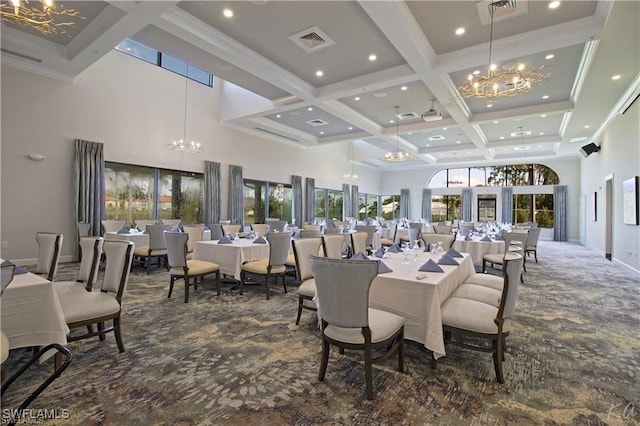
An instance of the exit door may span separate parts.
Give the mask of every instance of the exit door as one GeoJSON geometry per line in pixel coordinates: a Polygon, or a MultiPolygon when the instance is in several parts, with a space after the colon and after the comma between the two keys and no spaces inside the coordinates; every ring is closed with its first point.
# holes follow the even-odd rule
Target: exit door
{"type": "Polygon", "coordinates": [[[496,220],[496,195],[478,195],[478,212],[477,216],[479,222],[494,221],[496,220]]]}

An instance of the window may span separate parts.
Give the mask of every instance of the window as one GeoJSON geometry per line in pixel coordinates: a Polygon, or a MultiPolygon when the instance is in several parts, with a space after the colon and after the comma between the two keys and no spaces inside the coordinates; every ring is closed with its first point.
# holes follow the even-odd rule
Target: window
{"type": "Polygon", "coordinates": [[[291,224],[292,218],[292,190],[291,185],[287,184],[250,180],[244,180],[244,223],[265,223],[265,218],[278,218],[291,224]]]}
{"type": "Polygon", "coordinates": [[[204,179],[202,174],[161,169],[116,163],[105,162],[105,210],[107,219],[116,219],[125,220],[130,223],[137,219],[161,219],[178,218],[185,223],[201,223],[203,219],[203,196],[204,179]]]}
{"type": "Polygon", "coordinates": [[[381,200],[382,209],[381,216],[386,220],[399,219],[400,205],[400,195],[382,195],[381,200]]]}
{"type": "Polygon", "coordinates": [[[553,198],[553,194],[515,194],[513,202],[514,207],[513,216],[513,223],[537,223],[539,228],[553,228],[554,224],[553,198]]]}
{"type": "Polygon", "coordinates": [[[432,196],[432,215],[431,222],[450,221],[456,220],[461,218],[461,213],[460,209],[461,203],[461,195],[446,195],[442,196],[432,196]]]}
{"type": "Polygon", "coordinates": [[[163,53],[130,39],[127,39],[114,48],[122,52],[181,75],[185,77],[213,88],[213,76],[208,72],[174,57],[163,53]]]}
{"type": "Polygon", "coordinates": [[[542,185],[554,185],[559,183],[559,179],[555,171],[546,166],[538,164],[522,164],[515,165],[484,167],[449,169],[440,170],[433,175],[428,185],[429,188],[462,187],[487,186],[519,186],[542,185]]]}
{"type": "Polygon", "coordinates": [[[328,220],[332,219],[339,220],[343,220],[343,192],[340,190],[334,190],[317,188],[315,191],[316,205],[316,212],[315,217],[324,218],[328,220]]]}
{"type": "Polygon", "coordinates": [[[378,214],[378,196],[376,195],[359,193],[358,208],[358,220],[364,220],[368,218],[375,218],[378,214]]]}

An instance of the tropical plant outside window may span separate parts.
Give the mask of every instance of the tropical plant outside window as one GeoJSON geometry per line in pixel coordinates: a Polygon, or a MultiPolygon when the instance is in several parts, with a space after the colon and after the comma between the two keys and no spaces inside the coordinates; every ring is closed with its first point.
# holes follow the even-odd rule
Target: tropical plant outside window
{"type": "Polygon", "coordinates": [[[255,223],[265,223],[265,218],[278,218],[291,224],[293,207],[292,202],[292,190],[291,185],[286,184],[251,180],[244,180],[244,223],[250,224],[255,223]],[[266,204],[264,200],[269,200],[266,204]]]}
{"type": "Polygon", "coordinates": [[[358,220],[364,220],[368,218],[375,218],[378,214],[378,196],[369,194],[364,194],[360,193],[358,197],[358,220]]]}
{"type": "Polygon", "coordinates": [[[559,183],[559,178],[555,171],[548,167],[540,164],[521,164],[515,165],[450,169],[443,169],[434,174],[429,182],[428,187],[433,188],[460,187],[493,186],[517,186],[540,185],[555,185],[559,183]]]}
{"type": "Polygon", "coordinates": [[[381,215],[385,220],[399,219],[400,207],[400,195],[382,195],[381,198],[381,204],[382,208],[381,215]]]}
{"type": "Polygon", "coordinates": [[[130,225],[137,219],[144,219],[179,218],[185,223],[199,223],[203,221],[203,193],[204,180],[202,174],[152,168],[118,163],[105,162],[105,219],[115,219],[126,220],[130,225]]]}
{"type": "Polygon", "coordinates": [[[336,190],[316,188],[315,192],[316,210],[315,217],[322,217],[328,219],[343,220],[343,192],[340,190],[336,190]]]}
{"type": "Polygon", "coordinates": [[[554,224],[554,207],[552,194],[515,194],[513,197],[513,206],[514,206],[512,222],[515,224],[530,223],[537,223],[538,227],[545,228],[553,228],[554,224]]]}
{"type": "Polygon", "coordinates": [[[442,196],[432,196],[432,215],[431,220],[432,222],[451,221],[456,220],[461,218],[461,195],[444,195],[442,196]]]}

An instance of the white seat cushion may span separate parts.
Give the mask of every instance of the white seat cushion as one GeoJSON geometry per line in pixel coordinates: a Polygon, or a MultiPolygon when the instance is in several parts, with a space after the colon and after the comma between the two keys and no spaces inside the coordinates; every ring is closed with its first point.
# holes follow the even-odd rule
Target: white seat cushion
{"type": "Polygon", "coordinates": [[[464,284],[472,284],[479,285],[491,288],[497,290],[501,292],[503,288],[504,282],[504,278],[497,276],[489,274],[481,274],[475,273],[468,277],[464,282],[464,284]]]}
{"type": "MultiPolygon", "coordinates": [[[[257,261],[249,262],[242,265],[243,270],[251,273],[262,274],[267,275],[267,268],[269,264],[269,259],[263,259],[257,261]]],[[[286,268],[283,264],[282,266],[274,266],[271,270],[271,274],[283,274],[286,270],[286,268]]]]}
{"type": "MultiPolygon", "coordinates": [[[[489,334],[497,334],[498,330],[497,326],[494,321],[496,317],[498,309],[495,307],[485,303],[458,297],[451,297],[444,302],[441,308],[442,318],[443,325],[449,326],[475,332],[489,334]]],[[[510,321],[505,320],[503,328],[503,332],[509,331],[510,327],[510,321]]]]}
{"type": "Polygon", "coordinates": [[[477,301],[485,303],[498,308],[501,298],[502,292],[488,287],[474,284],[466,284],[464,283],[456,289],[452,295],[452,297],[458,297],[477,301]]]}
{"type": "Polygon", "coordinates": [[[298,288],[298,293],[301,295],[313,298],[316,294],[316,285],[315,280],[314,278],[303,281],[298,288]]]}
{"type": "Polygon", "coordinates": [[[0,363],[4,363],[7,358],[8,358],[9,350],[9,342],[7,337],[4,332],[0,331],[0,363]]]}
{"type": "MultiPolygon", "coordinates": [[[[385,311],[369,308],[368,312],[372,343],[383,341],[394,335],[404,324],[404,317],[399,316],[385,311]]],[[[341,342],[357,344],[364,344],[364,337],[360,328],[346,328],[329,325],[324,329],[324,334],[330,338],[341,342]]]]}
{"type": "Polygon", "coordinates": [[[69,293],[86,292],[86,284],[81,282],[71,281],[67,281],[63,282],[53,282],[53,286],[55,290],[58,295],[69,293]]]}
{"type": "Polygon", "coordinates": [[[118,313],[121,308],[119,303],[113,295],[99,291],[88,292],[82,293],[70,293],[59,295],[59,299],[63,310],[66,322],[71,323],[114,314],[118,313]]]}
{"type": "Polygon", "coordinates": [[[490,263],[497,264],[502,264],[504,259],[504,254],[488,254],[483,256],[483,260],[490,263]]]}
{"type": "MultiPolygon", "coordinates": [[[[143,246],[139,247],[136,247],[134,251],[134,255],[138,256],[142,256],[145,257],[149,255],[149,247],[147,246],[143,246]]],[[[161,249],[159,250],[155,249],[157,250],[152,250],[151,255],[152,256],[163,256],[167,254],[167,253],[166,249],[161,249]]]]}
{"type": "MultiPolygon", "coordinates": [[[[187,260],[188,272],[190,276],[202,275],[214,272],[219,270],[219,265],[215,263],[206,261],[198,260],[187,260]]],[[[172,276],[173,275],[183,275],[184,273],[183,268],[171,268],[170,272],[172,276]]]]}

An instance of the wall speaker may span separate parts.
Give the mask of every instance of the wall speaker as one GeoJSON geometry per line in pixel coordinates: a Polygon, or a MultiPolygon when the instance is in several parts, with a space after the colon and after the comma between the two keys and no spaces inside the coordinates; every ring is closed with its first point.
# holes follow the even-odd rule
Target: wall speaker
{"type": "Polygon", "coordinates": [[[601,148],[594,143],[590,143],[586,145],[585,145],[580,148],[580,151],[585,158],[592,154],[592,153],[600,151],[601,148]]]}

